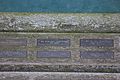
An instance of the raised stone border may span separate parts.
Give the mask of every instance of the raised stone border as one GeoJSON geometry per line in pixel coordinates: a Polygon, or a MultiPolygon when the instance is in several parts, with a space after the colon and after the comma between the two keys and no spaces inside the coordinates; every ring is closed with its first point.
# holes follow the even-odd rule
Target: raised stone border
{"type": "Polygon", "coordinates": [[[76,73],[72,72],[74,73],[59,72],[33,72],[35,73],[31,72],[0,72],[0,80],[120,80],[120,74],[118,73],[76,73]]]}
{"type": "Polygon", "coordinates": [[[15,72],[13,71],[17,72],[15,71],[22,72],[95,72],[99,73],[97,72],[106,73],[120,73],[120,65],[118,64],[112,64],[114,65],[106,64],[103,65],[99,64],[94,65],[92,64],[78,64],[80,63],[72,64],[63,63],[65,64],[60,63],[62,64],[58,63],[60,64],[55,63],[57,64],[49,63],[44,64],[42,63],[2,63],[4,64],[0,63],[0,72],[6,72],[8,71],[15,72]]]}
{"type": "Polygon", "coordinates": [[[7,13],[1,12],[0,15],[0,31],[17,31],[37,32],[35,31],[42,32],[116,32],[120,32],[120,13],[70,13],[72,14],[68,13],[16,13],[7,13]]]}

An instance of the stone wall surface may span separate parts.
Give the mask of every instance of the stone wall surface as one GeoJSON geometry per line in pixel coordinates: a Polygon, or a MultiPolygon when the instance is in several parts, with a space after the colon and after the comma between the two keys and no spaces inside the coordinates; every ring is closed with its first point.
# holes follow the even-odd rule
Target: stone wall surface
{"type": "Polygon", "coordinates": [[[48,71],[55,72],[64,72],[62,71],[69,72],[107,72],[112,73],[110,72],[115,72],[119,73],[120,71],[120,34],[116,33],[68,33],[40,33],[12,32],[0,32],[0,71],[32,71],[32,72],[36,71],[43,72],[45,71],[50,72],[48,71]]]}
{"type": "Polygon", "coordinates": [[[120,32],[120,14],[118,13],[16,13],[7,13],[1,12],[0,15],[0,80],[120,80],[120,32]]]}
{"type": "Polygon", "coordinates": [[[36,32],[34,31],[45,32],[120,32],[120,14],[118,13],[16,13],[5,13],[1,12],[0,15],[0,30],[3,31],[29,31],[36,32]]]}

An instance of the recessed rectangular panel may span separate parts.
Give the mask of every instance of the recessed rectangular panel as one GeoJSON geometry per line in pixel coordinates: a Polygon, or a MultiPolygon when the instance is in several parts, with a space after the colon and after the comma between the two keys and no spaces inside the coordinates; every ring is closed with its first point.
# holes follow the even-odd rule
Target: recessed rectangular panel
{"type": "Polygon", "coordinates": [[[0,51],[0,58],[23,58],[27,57],[27,51],[0,51]]]}
{"type": "Polygon", "coordinates": [[[70,45],[70,39],[37,39],[37,45],[40,46],[58,46],[69,47],[70,45]]]}
{"type": "Polygon", "coordinates": [[[97,47],[114,47],[114,40],[112,39],[80,39],[80,46],[87,47],[94,47],[92,46],[97,47]]]}
{"type": "Polygon", "coordinates": [[[81,51],[80,54],[80,58],[85,59],[113,59],[114,57],[114,53],[111,51],[81,51]]]}
{"type": "Polygon", "coordinates": [[[0,46],[27,46],[27,40],[25,39],[0,39],[0,46]]]}
{"type": "Polygon", "coordinates": [[[69,51],[37,51],[37,57],[40,58],[70,58],[71,56],[71,52],[69,51]]]}

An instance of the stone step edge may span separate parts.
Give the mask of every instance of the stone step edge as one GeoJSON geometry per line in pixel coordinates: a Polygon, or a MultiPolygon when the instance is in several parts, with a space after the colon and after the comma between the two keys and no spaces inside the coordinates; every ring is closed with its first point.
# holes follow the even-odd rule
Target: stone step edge
{"type": "Polygon", "coordinates": [[[120,65],[106,65],[108,64],[104,65],[79,65],[81,64],[77,65],[19,65],[15,64],[17,65],[10,64],[12,65],[8,64],[10,65],[7,64],[3,64],[5,65],[0,65],[0,72],[8,72],[8,71],[12,72],[16,71],[14,72],[96,72],[100,73],[98,72],[105,73],[120,73],[120,65]]]}
{"type": "Polygon", "coordinates": [[[0,12],[0,27],[1,25],[0,31],[18,31],[24,31],[43,32],[120,32],[120,22],[119,24],[120,18],[120,13],[74,13],[56,13],[58,14],[52,13],[20,13],[4,12],[0,12]]]}
{"type": "Polygon", "coordinates": [[[16,80],[14,79],[21,80],[120,80],[120,73],[81,73],[71,72],[73,73],[69,72],[0,72],[0,80],[16,80]]]}

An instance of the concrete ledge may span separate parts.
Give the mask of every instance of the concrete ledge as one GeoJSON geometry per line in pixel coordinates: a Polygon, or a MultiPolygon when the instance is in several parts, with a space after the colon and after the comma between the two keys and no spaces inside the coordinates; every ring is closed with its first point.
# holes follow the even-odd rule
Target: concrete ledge
{"type": "Polygon", "coordinates": [[[30,64],[30,63],[19,64],[15,63],[17,64],[3,64],[5,65],[1,64],[3,65],[0,64],[0,71],[3,72],[11,71],[11,72],[15,71],[16,73],[16,71],[21,72],[95,72],[100,73],[98,72],[105,73],[120,73],[120,65],[91,65],[87,64],[89,65],[85,64],[87,65],[83,64],[79,64],[79,63],[75,65],[71,64],[72,65],[64,64],[65,65],[61,64],[56,65],[54,64],[40,64],[40,63],[38,64],[34,63],[30,64]]]}
{"type": "Polygon", "coordinates": [[[18,31],[41,32],[116,32],[120,32],[120,14],[118,13],[86,13],[70,13],[72,14],[66,13],[48,13],[2,13],[1,11],[0,16],[0,31],[18,31]]]}
{"type": "Polygon", "coordinates": [[[59,72],[0,72],[0,80],[17,80],[15,79],[20,80],[120,80],[120,74],[118,73],[76,73],[72,72],[74,73],[59,72]]]}

